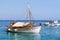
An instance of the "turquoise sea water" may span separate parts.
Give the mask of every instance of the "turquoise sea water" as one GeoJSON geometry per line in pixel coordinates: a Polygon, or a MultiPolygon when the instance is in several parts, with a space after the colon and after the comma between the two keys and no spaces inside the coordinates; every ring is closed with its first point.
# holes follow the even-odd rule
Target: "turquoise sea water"
{"type": "MultiPolygon", "coordinates": [[[[40,32],[41,33],[35,34],[37,33],[15,33],[7,32],[6,27],[7,26],[11,25],[10,24],[10,22],[14,21],[12,20],[0,20],[0,40],[60,40],[60,27],[55,27],[49,26],[51,27],[46,26],[42,26],[42,28],[40,32]]],[[[45,22],[45,20],[40,20],[34,21],[33,19],[33,23],[34,22],[37,24],[41,22],[45,22]]],[[[23,22],[25,20],[13,20],[16,21],[22,21],[23,22]]]]}

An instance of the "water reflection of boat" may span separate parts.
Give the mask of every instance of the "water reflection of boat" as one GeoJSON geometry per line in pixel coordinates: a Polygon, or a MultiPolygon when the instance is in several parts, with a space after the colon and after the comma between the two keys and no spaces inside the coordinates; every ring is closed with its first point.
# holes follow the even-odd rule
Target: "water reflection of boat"
{"type": "Polygon", "coordinates": [[[32,33],[33,34],[29,33],[14,33],[8,32],[8,35],[9,39],[18,40],[40,40],[41,38],[39,33],[36,34],[32,33]]]}

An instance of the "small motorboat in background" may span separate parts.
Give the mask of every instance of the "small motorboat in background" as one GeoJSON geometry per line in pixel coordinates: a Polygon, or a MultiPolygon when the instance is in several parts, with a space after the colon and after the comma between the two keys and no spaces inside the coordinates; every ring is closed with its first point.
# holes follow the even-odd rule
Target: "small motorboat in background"
{"type": "Polygon", "coordinates": [[[60,26],[60,22],[59,24],[58,20],[51,20],[53,21],[49,20],[51,21],[43,22],[42,25],[47,26],[60,26]]]}

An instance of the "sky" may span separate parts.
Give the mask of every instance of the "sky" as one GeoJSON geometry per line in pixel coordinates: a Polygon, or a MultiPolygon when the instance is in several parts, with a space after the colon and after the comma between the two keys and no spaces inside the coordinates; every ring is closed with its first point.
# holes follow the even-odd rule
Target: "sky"
{"type": "MultiPolygon", "coordinates": [[[[60,0],[29,0],[31,10],[32,15],[34,20],[60,20],[60,0]]],[[[0,0],[0,20],[23,20],[27,17],[26,16],[27,2],[28,0],[0,0]]]]}

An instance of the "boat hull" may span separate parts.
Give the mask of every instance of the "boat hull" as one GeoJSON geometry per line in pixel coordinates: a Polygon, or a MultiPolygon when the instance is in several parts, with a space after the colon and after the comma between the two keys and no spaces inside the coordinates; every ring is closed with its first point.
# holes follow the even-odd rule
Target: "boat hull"
{"type": "Polygon", "coordinates": [[[32,27],[32,29],[24,30],[8,30],[7,28],[7,31],[12,32],[22,32],[33,33],[39,33],[41,29],[41,26],[37,26],[39,27],[32,27]]]}

